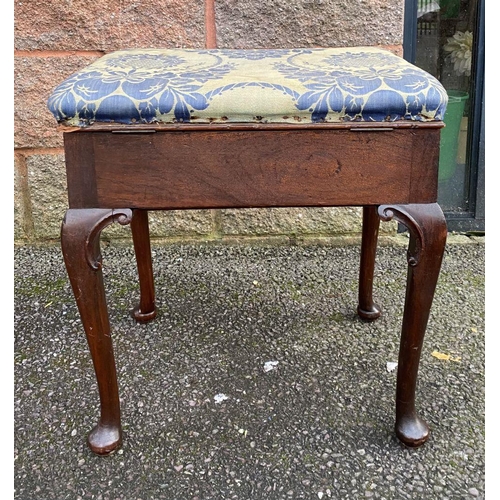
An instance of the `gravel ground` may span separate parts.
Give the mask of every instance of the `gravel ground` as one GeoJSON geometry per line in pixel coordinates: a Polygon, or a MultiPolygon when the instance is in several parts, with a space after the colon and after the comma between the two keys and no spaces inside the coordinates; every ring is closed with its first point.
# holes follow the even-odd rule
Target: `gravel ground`
{"type": "Polygon", "coordinates": [[[417,403],[432,430],[430,440],[420,449],[406,449],[393,435],[396,371],[389,371],[386,364],[397,360],[406,271],[405,249],[399,243],[379,247],[374,294],[385,312],[377,322],[365,323],[356,318],[359,246],[313,245],[294,246],[276,245],[171,244],[153,247],[159,316],[149,325],[135,324],[128,312],[139,296],[132,247],[114,244],[103,247],[105,277],[120,388],[124,434],[124,447],[109,458],[95,457],[85,445],[86,434],[97,421],[98,401],[91,360],[58,247],[15,249],[14,496],[18,500],[81,499],[123,500],[294,499],[472,499],[485,497],[484,239],[448,245],[422,354],[417,403]],[[452,356],[447,361],[431,355],[435,351],[452,356]]]}

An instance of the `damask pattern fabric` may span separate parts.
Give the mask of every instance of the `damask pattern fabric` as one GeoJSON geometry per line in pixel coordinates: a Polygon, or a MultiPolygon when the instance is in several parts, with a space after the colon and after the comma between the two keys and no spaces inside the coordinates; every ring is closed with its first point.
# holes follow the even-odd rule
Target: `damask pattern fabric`
{"type": "Polygon", "coordinates": [[[439,81],[427,73],[388,51],[371,47],[349,48],[250,50],[138,49],[117,51],[104,56],[92,64],[71,76],[54,90],[48,101],[48,107],[60,124],[84,127],[96,122],[138,123],[223,122],[303,123],[353,121],[388,121],[407,120],[424,121],[443,120],[448,96],[439,81]]]}

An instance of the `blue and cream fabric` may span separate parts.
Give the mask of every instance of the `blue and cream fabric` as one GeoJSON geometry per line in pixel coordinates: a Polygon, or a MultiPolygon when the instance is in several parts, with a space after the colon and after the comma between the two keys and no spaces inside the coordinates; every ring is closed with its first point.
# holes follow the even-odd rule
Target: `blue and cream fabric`
{"type": "Polygon", "coordinates": [[[111,52],[67,79],[54,90],[48,101],[49,108],[59,123],[74,126],[84,126],[100,122],[134,123],[227,122],[310,123],[314,122],[415,120],[420,121],[443,120],[448,97],[441,84],[432,76],[390,52],[372,47],[338,48],[255,50],[134,49],[111,52]]]}

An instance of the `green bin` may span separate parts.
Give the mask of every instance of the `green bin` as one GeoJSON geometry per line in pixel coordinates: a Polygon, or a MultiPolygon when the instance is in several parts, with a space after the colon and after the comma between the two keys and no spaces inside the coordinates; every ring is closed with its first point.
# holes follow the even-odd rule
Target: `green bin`
{"type": "Polygon", "coordinates": [[[447,91],[449,99],[444,118],[445,126],[441,131],[439,169],[439,181],[444,181],[450,179],[453,175],[455,171],[457,163],[458,142],[461,123],[464,112],[466,102],[469,96],[467,92],[452,90],[447,91]]]}

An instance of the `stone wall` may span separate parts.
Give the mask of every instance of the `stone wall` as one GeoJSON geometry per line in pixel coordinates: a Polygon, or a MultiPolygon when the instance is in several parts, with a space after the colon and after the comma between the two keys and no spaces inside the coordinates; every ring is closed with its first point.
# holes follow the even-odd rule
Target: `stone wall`
{"type": "MultiPolygon", "coordinates": [[[[18,243],[35,243],[58,240],[61,220],[66,209],[66,186],[62,134],[45,104],[52,89],[62,80],[78,69],[108,52],[122,48],[145,47],[204,47],[206,31],[203,0],[101,0],[97,2],[82,0],[60,0],[39,3],[33,0],[16,0],[14,32],[15,38],[15,164],[14,237],[18,243]]],[[[217,45],[222,48],[343,46],[356,45],[378,45],[402,55],[404,0],[216,0],[217,45]]],[[[172,239],[219,239],[270,237],[316,238],[360,233],[360,210],[353,208],[310,208],[306,209],[198,210],[151,214],[152,237],[172,239]]],[[[117,238],[128,233],[113,228],[105,234],[117,238]]]]}

